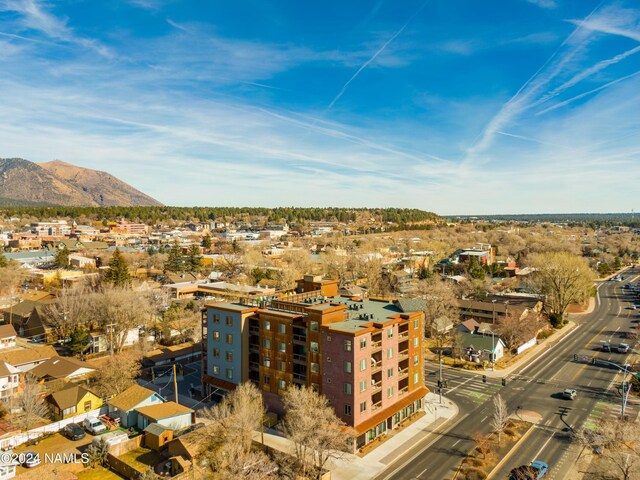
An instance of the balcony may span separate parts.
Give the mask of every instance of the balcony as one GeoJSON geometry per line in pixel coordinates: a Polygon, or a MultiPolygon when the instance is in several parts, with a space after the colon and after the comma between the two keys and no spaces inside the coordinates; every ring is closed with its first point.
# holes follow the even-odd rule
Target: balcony
{"type": "Polygon", "coordinates": [[[408,359],[409,355],[409,353],[408,349],[399,352],[398,355],[399,360],[403,360],[408,359]]]}
{"type": "Polygon", "coordinates": [[[307,362],[306,358],[306,355],[295,354],[294,352],[293,357],[293,361],[294,363],[298,363],[305,364],[305,366],[307,362]]]}
{"type": "Polygon", "coordinates": [[[374,392],[380,390],[382,387],[382,382],[381,380],[375,383],[372,383],[371,388],[372,391],[374,392]]]}
{"type": "Polygon", "coordinates": [[[371,344],[371,348],[372,352],[379,351],[382,349],[382,341],[380,340],[378,341],[372,341],[371,344]]]}
{"type": "Polygon", "coordinates": [[[377,410],[381,408],[382,404],[382,401],[378,401],[377,403],[372,404],[371,411],[372,409],[372,412],[377,410]]]}
{"type": "Polygon", "coordinates": [[[306,336],[302,335],[295,334],[294,333],[293,338],[294,343],[296,343],[306,345],[306,336]]]}
{"type": "Polygon", "coordinates": [[[260,349],[259,345],[254,344],[250,344],[249,347],[249,351],[253,353],[259,353],[260,349]]]}
{"type": "Polygon", "coordinates": [[[293,376],[293,382],[296,383],[303,385],[306,385],[306,375],[301,374],[297,373],[294,373],[293,376]]]}
{"type": "Polygon", "coordinates": [[[407,330],[408,331],[399,332],[398,337],[400,339],[404,340],[409,338],[409,331],[407,330]]]}
{"type": "Polygon", "coordinates": [[[250,333],[259,334],[259,326],[250,325],[249,327],[249,331],[250,333]]]}
{"type": "Polygon", "coordinates": [[[408,384],[406,387],[399,389],[398,394],[400,396],[402,396],[408,393],[409,389],[408,384]]]}
{"type": "Polygon", "coordinates": [[[409,369],[407,368],[403,369],[398,370],[398,378],[401,379],[405,378],[407,377],[409,373],[409,369]]]}
{"type": "Polygon", "coordinates": [[[379,362],[372,362],[371,365],[371,370],[372,374],[375,373],[380,372],[382,369],[382,361],[377,361],[379,362]]]}

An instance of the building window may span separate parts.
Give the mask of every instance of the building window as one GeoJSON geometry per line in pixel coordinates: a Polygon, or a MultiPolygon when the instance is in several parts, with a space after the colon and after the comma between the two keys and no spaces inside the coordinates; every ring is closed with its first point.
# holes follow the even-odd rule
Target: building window
{"type": "Polygon", "coordinates": [[[310,371],[315,374],[319,373],[319,364],[314,362],[311,362],[310,365],[310,371]]]}
{"type": "Polygon", "coordinates": [[[278,370],[283,372],[286,371],[286,362],[279,360],[278,363],[278,370]]]}
{"type": "Polygon", "coordinates": [[[271,347],[270,343],[270,339],[265,338],[264,340],[263,338],[263,348],[268,349],[272,348],[271,347]]]}
{"type": "Polygon", "coordinates": [[[279,379],[278,384],[280,390],[285,390],[286,388],[286,381],[284,380],[280,380],[279,379]]]}
{"type": "Polygon", "coordinates": [[[419,345],[419,339],[418,337],[414,337],[414,346],[416,349],[419,345]]]}
{"type": "Polygon", "coordinates": [[[393,387],[389,387],[388,390],[388,396],[390,399],[393,395],[393,387]]]}
{"type": "Polygon", "coordinates": [[[233,370],[231,369],[226,369],[226,378],[230,380],[233,379],[233,370]]]}
{"type": "Polygon", "coordinates": [[[266,385],[270,385],[270,376],[266,375],[264,375],[263,378],[263,384],[266,385]]]}
{"type": "Polygon", "coordinates": [[[414,375],[414,384],[418,384],[419,382],[419,375],[420,374],[416,373],[414,375]]]}
{"type": "Polygon", "coordinates": [[[345,404],[344,407],[344,415],[347,416],[351,416],[352,414],[352,406],[349,404],[345,404]]]}
{"type": "Polygon", "coordinates": [[[212,334],[212,338],[217,341],[220,339],[220,332],[216,331],[213,331],[212,334]]]}
{"type": "Polygon", "coordinates": [[[352,393],[352,384],[350,383],[344,383],[344,393],[348,395],[351,395],[352,393]]]}
{"type": "Polygon", "coordinates": [[[91,401],[89,400],[84,402],[84,411],[87,412],[91,411],[91,401]]]}
{"type": "Polygon", "coordinates": [[[352,371],[352,362],[350,361],[344,361],[344,372],[347,373],[351,373],[352,371]]]}
{"type": "Polygon", "coordinates": [[[366,411],[366,401],[365,401],[361,403],[360,404],[360,411],[361,413],[366,411]]]}
{"type": "Polygon", "coordinates": [[[414,329],[418,329],[419,327],[419,319],[415,319],[414,322],[414,329]]]}
{"type": "Polygon", "coordinates": [[[316,321],[311,321],[310,324],[310,331],[314,332],[318,332],[319,328],[319,323],[316,321]]]}
{"type": "Polygon", "coordinates": [[[286,352],[286,344],[283,342],[279,342],[278,345],[278,350],[281,352],[286,352]]]}
{"type": "Polygon", "coordinates": [[[213,374],[217,374],[216,375],[220,373],[220,370],[218,365],[214,365],[213,364],[212,369],[213,374]]]}
{"type": "Polygon", "coordinates": [[[388,338],[392,338],[393,336],[393,328],[389,328],[391,329],[388,329],[387,334],[388,338]]]}
{"type": "Polygon", "coordinates": [[[310,352],[315,353],[317,353],[319,350],[319,346],[318,342],[310,342],[310,352]]]}
{"type": "Polygon", "coordinates": [[[230,316],[226,316],[226,325],[228,326],[232,326],[233,324],[233,318],[230,316]]]}
{"type": "Polygon", "coordinates": [[[361,349],[365,349],[367,344],[367,339],[365,338],[361,338],[360,341],[360,347],[361,349]]]}
{"type": "Polygon", "coordinates": [[[394,369],[392,366],[391,368],[389,368],[387,373],[388,377],[389,378],[393,377],[394,369]]]}
{"type": "Polygon", "coordinates": [[[213,323],[215,324],[219,324],[220,322],[220,315],[218,314],[213,314],[213,323]]]}
{"type": "Polygon", "coordinates": [[[263,366],[266,367],[270,368],[271,366],[270,359],[269,357],[265,357],[263,360],[263,366]]]}
{"type": "Polygon", "coordinates": [[[226,359],[228,362],[232,362],[233,360],[233,352],[227,351],[226,354],[226,359]]]}
{"type": "Polygon", "coordinates": [[[328,342],[332,342],[330,341],[332,340],[330,335],[326,335],[328,336],[326,338],[328,342]]]}
{"type": "Polygon", "coordinates": [[[270,331],[270,321],[266,320],[264,320],[263,323],[263,329],[266,331],[270,331]]]}
{"type": "Polygon", "coordinates": [[[349,340],[345,340],[344,343],[344,350],[347,351],[351,351],[352,349],[352,342],[349,340]]]}
{"type": "Polygon", "coordinates": [[[387,353],[388,355],[388,359],[392,359],[393,357],[393,348],[389,348],[387,353]]]}
{"type": "Polygon", "coordinates": [[[360,362],[360,371],[362,371],[366,370],[366,363],[367,365],[366,359],[361,359],[360,362]]]}
{"type": "Polygon", "coordinates": [[[233,335],[231,334],[227,334],[226,337],[226,343],[228,344],[232,344],[233,342],[233,335]]]}
{"type": "Polygon", "coordinates": [[[220,356],[220,352],[218,348],[214,348],[212,352],[212,356],[215,358],[219,358],[220,356]]]}
{"type": "MultiPolygon", "coordinates": [[[[364,380],[360,382],[360,391],[361,393],[366,391],[366,389],[367,381],[364,380]]],[[[372,384],[374,382],[373,378],[372,380],[372,384]]]]}
{"type": "Polygon", "coordinates": [[[419,357],[418,355],[414,355],[414,365],[418,365],[419,361],[419,357]]]}
{"type": "Polygon", "coordinates": [[[281,334],[286,334],[286,325],[281,323],[281,324],[278,325],[278,332],[281,334]]]}

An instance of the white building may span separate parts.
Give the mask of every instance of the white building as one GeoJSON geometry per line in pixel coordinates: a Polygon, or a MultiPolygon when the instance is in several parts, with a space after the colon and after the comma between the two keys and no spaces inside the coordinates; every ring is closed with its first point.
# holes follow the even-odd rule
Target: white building
{"type": "Polygon", "coordinates": [[[19,379],[21,371],[6,362],[0,362],[0,396],[3,401],[16,394],[19,384],[19,379]]]}

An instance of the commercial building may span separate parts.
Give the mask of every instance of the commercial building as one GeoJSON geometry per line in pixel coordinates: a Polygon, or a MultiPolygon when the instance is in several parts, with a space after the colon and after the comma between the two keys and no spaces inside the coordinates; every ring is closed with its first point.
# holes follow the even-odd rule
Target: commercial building
{"type": "Polygon", "coordinates": [[[389,300],[381,299],[338,296],[338,281],[307,276],[298,283],[297,293],[255,306],[238,303],[207,303],[203,320],[203,336],[206,346],[206,353],[203,358],[203,393],[207,395],[218,390],[232,390],[242,382],[251,381],[262,390],[265,405],[269,410],[282,413],[281,394],[292,385],[310,387],[325,395],[339,417],[356,431],[355,447],[360,448],[424,408],[423,398],[428,391],[424,384],[422,347],[424,316],[423,311],[407,312],[389,300]]]}

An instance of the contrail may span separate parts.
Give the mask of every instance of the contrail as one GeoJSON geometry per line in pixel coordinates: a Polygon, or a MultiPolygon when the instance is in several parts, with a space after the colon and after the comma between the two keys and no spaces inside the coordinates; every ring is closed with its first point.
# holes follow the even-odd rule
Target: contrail
{"type": "Polygon", "coordinates": [[[343,96],[351,82],[355,80],[362,71],[370,64],[386,49],[389,44],[395,40],[430,1],[431,0],[425,0],[422,4],[403,26],[388,40],[363,64],[343,86],[338,94],[331,102],[326,109],[327,112],[332,108],[339,99],[343,96]]]}

